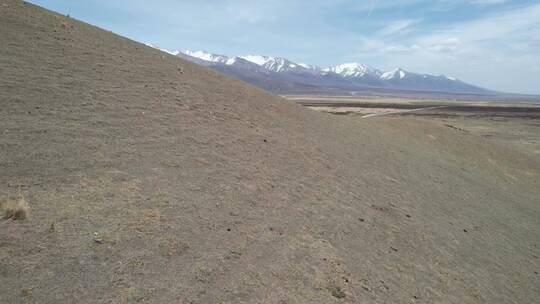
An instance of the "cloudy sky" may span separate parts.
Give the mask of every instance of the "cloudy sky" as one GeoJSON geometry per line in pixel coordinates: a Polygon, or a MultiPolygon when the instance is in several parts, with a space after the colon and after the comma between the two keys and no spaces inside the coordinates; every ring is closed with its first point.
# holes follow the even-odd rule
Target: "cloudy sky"
{"type": "Polygon", "coordinates": [[[495,90],[512,92],[540,94],[540,0],[305,0],[150,0],[87,0],[83,1],[63,0],[31,0],[37,4],[64,13],[142,42],[147,42],[169,49],[200,49],[227,55],[259,54],[285,57],[296,62],[328,66],[348,62],[360,62],[385,70],[400,67],[417,73],[444,74],[495,90]]]}

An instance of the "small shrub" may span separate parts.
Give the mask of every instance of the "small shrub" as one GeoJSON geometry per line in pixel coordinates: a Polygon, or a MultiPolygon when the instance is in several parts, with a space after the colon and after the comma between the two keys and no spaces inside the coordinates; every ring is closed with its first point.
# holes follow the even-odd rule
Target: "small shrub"
{"type": "Polygon", "coordinates": [[[5,204],[3,208],[4,210],[4,218],[6,219],[19,220],[23,220],[27,219],[30,210],[28,204],[24,199],[25,198],[21,198],[17,201],[9,201],[5,204]]]}

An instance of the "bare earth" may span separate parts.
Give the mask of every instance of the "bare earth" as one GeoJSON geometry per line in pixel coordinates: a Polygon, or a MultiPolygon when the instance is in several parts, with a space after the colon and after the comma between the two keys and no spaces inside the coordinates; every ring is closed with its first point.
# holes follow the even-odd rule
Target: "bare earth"
{"type": "Polygon", "coordinates": [[[536,303],[540,297],[540,156],[523,147],[484,136],[482,132],[465,132],[468,122],[454,123],[461,118],[434,118],[403,115],[361,119],[353,115],[334,115],[316,112],[238,81],[72,19],[14,0],[0,0],[0,204],[22,196],[29,202],[30,216],[24,221],[0,220],[0,303],[432,303],[536,303]]]}

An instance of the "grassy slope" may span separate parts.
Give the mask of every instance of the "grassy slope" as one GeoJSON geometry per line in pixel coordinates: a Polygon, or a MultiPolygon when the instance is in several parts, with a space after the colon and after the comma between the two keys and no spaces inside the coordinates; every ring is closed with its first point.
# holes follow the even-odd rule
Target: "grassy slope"
{"type": "Polygon", "coordinates": [[[19,187],[30,204],[32,214],[27,222],[0,222],[0,293],[3,303],[116,303],[140,301],[154,303],[358,303],[532,303],[540,296],[539,267],[539,162],[509,147],[493,146],[475,136],[409,119],[389,118],[359,121],[312,112],[245,84],[101,30],[18,1],[0,0],[0,194],[16,196],[19,187]]]}

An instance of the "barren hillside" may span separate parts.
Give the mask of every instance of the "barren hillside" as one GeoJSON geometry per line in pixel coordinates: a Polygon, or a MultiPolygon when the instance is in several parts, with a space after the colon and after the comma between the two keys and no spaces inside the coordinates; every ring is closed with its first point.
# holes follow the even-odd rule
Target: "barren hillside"
{"type": "Polygon", "coordinates": [[[387,117],[360,120],[314,112],[215,72],[91,26],[20,1],[0,0],[0,203],[25,198],[31,211],[27,220],[0,220],[0,303],[522,303],[534,303],[540,296],[540,160],[511,147],[496,145],[468,133],[411,118],[387,117]]]}

